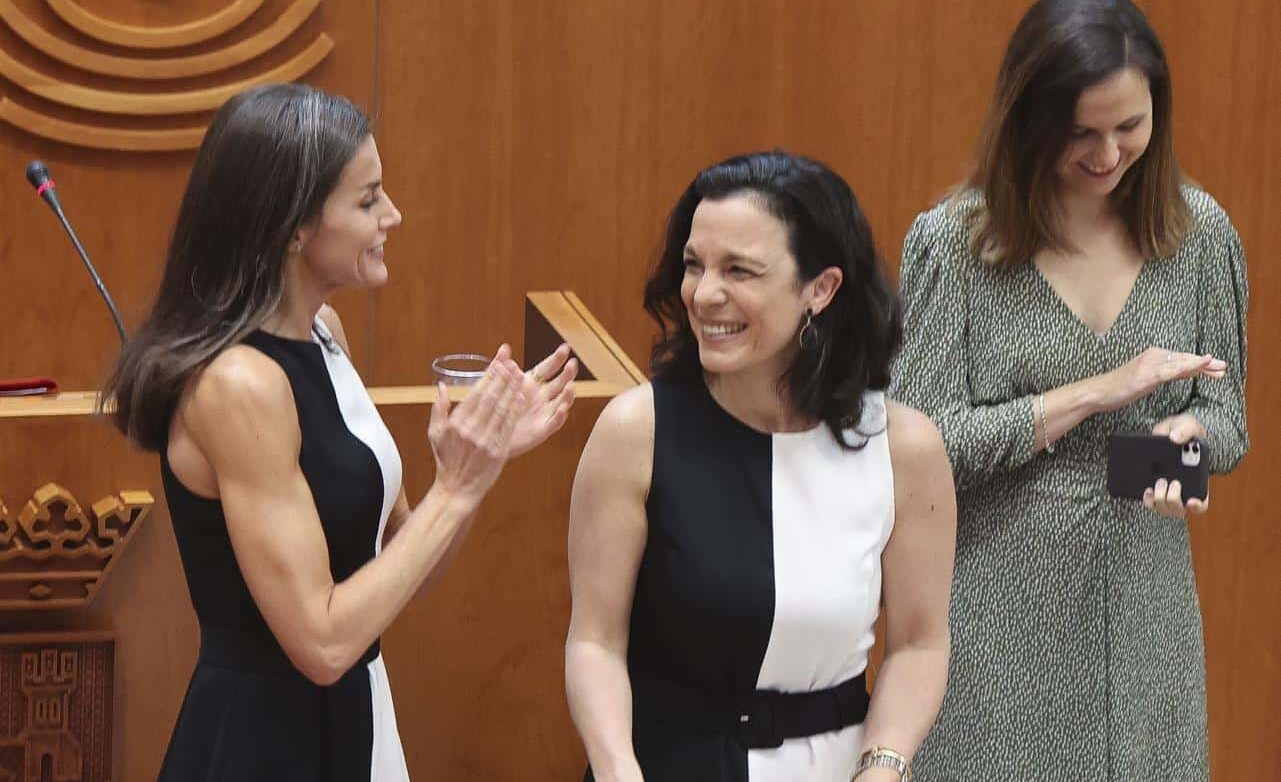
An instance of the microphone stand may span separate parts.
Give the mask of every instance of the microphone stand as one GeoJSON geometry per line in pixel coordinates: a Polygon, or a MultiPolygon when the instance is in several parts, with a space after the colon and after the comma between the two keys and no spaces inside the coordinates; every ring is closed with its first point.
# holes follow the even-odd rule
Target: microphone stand
{"type": "Polygon", "coordinates": [[[42,164],[36,169],[37,163],[33,162],[28,169],[28,177],[30,178],[37,169],[46,179],[37,186],[37,192],[51,207],[68,236],[90,275],[97,289],[109,310],[122,345],[127,341],[127,336],[122,320],[114,303],[107,291],[104,284],[67,218],[53,189],[53,180],[48,178],[47,170],[42,164]]]}

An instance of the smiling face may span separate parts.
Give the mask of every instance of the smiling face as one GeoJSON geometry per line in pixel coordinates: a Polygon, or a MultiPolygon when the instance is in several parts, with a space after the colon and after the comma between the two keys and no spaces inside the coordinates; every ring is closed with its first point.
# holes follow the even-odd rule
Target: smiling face
{"type": "Polygon", "coordinates": [[[1061,188],[1068,193],[1081,196],[1105,197],[1114,191],[1124,175],[1141,157],[1147,149],[1152,135],[1153,123],[1152,98],[1147,77],[1136,68],[1125,68],[1082,92],[1076,104],[1073,128],[1064,152],[1060,155],[1056,168],[1061,188]]]}
{"type": "Polygon", "coordinates": [[[744,192],[716,200],[703,200],[695,210],[684,252],[685,271],[680,293],[691,328],[698,345],[700,361],[706,372],[722,377],[752,374],[774,383],[790,365],[798,347],[797,335],[808,307],[816,315],[828,304],[842,276],[837,268],[829,268],[813,280],[804,283],[799,279],[798,264],[790,248],[788,226],[764,208],[759,195],[744,192]]]}
{"type": "Polygon", "coordinates": [[[383,244],[390,230],[400,224],[403,217],[382,187],[382,166],[374,140],[371,135],[360,146],[344,168],[334,189],[328,196],[318,217],[299,230],[296,242],[303,265],[323,288],[349,287],[370,288],[379,286],[386,282],[388,274],[383,255],[383,244]]]}

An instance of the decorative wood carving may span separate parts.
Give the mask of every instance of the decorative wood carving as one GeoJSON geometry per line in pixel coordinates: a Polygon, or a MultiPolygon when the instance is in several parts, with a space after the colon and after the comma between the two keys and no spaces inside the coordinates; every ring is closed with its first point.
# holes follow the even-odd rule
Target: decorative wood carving
{"type": "Polygon", "coordinates": [[[76,45],[53,35],[35,23],[20,11],[11,0],[0,0],[0,17],[26,42],[49,57],[90,72],[123,77],[151,80],[175,79],[212,73],[245,63],[265,53],[292,35],[319,5],[320,0],[298,0],[285,9],[271,25],[249,37],[215,51],[183,57],[144,59],[108,55],[76,45]]]}
{"type": "Polygon", "coordinates": [[[133,532],[145,517],[154,503],[152,495],[145,491],[122,491],[116,496],[107,496],[94,503],[88,517],[70,492],[56,483],[49,483],[37,490],[19,513],[13,514],[0,500],[0,610],[83,606],[91,601],[133,532]]]}
{"type": "Polygon", "coordinates": [[[102,633],[63,633],[36,635],[0,635],[0,782],[107,782],[111,779],[114,643],[110,636],[102,633]]]}
{"type": "Polygon", "coordinates": [[[53,11],[72,27],[93,38],[106,42],[129,47],[154,49],[179,47],[203,42],[214,38],[232,29],[248,18],[263,5],[264,0],[235,0],[222,10],[201,19],[170,27],[143,27],[123,24],[104,19],[87,11],[72,0],[46,0],[53,11]]]}
{"type": "Polygon", "coordinates": [[[322,33],[304,50],[279,66],[251,77],[217,87],[173,93],[138,93],[118,92],[88,88],[60,81],[40,73],[21,63],[0,49],[0,75],[30,92],[52,101],[79,108],[114,114],[151,115],[180,114],[214,110],[236,93],[260,84],[295,81],[316,66],[333,49],[333,40],[322,33]]]}
{"type": "MultiPolygon", "coordinates": [[[[287,40],[313,14],[321,0],[292,0],[269,25],[243,39],[211,51],[161,58],[118,56],[95,51],[59,38],[30,19],[13,0],[0,0],[0,18],[25,42],[46,56],[89,72],[150,81],[178,79],[210,74],[249,62],[287,40]]],[[[235,94],[261,84],[297,81],[323,61],[334,47],[333,39],[322,33],[285,62],[231,83],[197,89],[162,92],[128,92],[88,87],[43,73],[20,60],[15,54],[0,49],[0,77],[41,98],[82,110],[118,115],[180,115],[213,111],[235,94]]],[[[84,147],[141,152],[195,149],[203,138],[204,126],[151,129],[110,128],[51,116],[0,95],[0,120],[40,137],[84,147]]],[[[72,0],[46,0],[51,8],[71,26],[90,36],[113,44],[145,49],[179,47],[210,40],[236,26],[260,8],[264,0],[235,0],[215,14],[185,24],[158,29],[125,25],[97,17],[72,0]]]]}
{"type": "Polygon", "coordinates": [[[205,132],[205,127],[163,130],[129,130],[98,127],[65,121],[47,116],[22,106],[6,98],[0,98],[0,118],[31,133],[50,139],[84,147],[128,151],[170,151],[198,148],[205,132]]]}

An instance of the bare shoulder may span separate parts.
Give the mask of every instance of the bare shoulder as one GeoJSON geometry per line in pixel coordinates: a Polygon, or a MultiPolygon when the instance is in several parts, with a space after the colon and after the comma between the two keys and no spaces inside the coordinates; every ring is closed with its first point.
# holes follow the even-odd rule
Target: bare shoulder
{"type": "Polygon", "coordinates": [[[651,383],[645,383],[626,390],[613,398],[602,412],[597,422],[597,428],[609,429],[611,436],[627,439],[634,445],[647,441],[652,443],[654,428],[654,402],[653,389],[651,383]]]}
{"type": "Polygon", "coordinates": [[[290,383],[282,368],[267,356],[248,346],[238,345],[225,350],[190,381],[178,410],[185,428],[204,446],[231,446],[257,443],[283,437],[286,443],[299,437],[296,408],[290,383]]]}
{"type": "Polygon", "coordinates": [[[918,409],[887,399],[888,436],[894,481],[895,513],[895,529],[917,531],[910,533],[913,537],[919,532],[955,530],[956,498],[951,466],[941,435],[932,420],[918,409]]]}
{"type": "Polygon", "coordinates": [[[947,456],[941,435],[936,425],[927,415],[917,409],[897,401],[886,398],[887,432],[892,459],[896,468],[903,466],[910,468],[935,464],[940,457],[946,462],[947,456]]]}
{"type": "Polygon", "coordinates": [[[351,353],[348,341],[340,318],[336,310],[330,304],[323,304],[318,313],[318,316],[323,323],[346,353],[350,356],[351,353]]]}
{"type": "Polygon", "coordinates": [[[598,417],[580,462],[580,475],[596,476],[607,481],[626,480],[646,492],[651,471],[654,445],[654,410],[652,385],[646,383],[627,390],[612,399],[598,417]]]}

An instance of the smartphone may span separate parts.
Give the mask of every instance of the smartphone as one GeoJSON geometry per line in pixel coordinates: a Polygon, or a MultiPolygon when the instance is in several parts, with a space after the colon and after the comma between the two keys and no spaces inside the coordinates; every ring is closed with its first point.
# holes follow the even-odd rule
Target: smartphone
{"type": "Polygon", "coordinates": [[[1204,501],[1208,495],[1209,471],[1209,444],[1196,437],[1181,445],[1173,442],[1166,436],[1135,432],[1116,432],[1109,435],[1107,475],[1107,490],[1112,497],[1141,499],[1146,489],[1153,487],[1158,479],[1177,480],[1181,482],[1181,495],[1184,501],[1195,498],[1204,501]]]}

